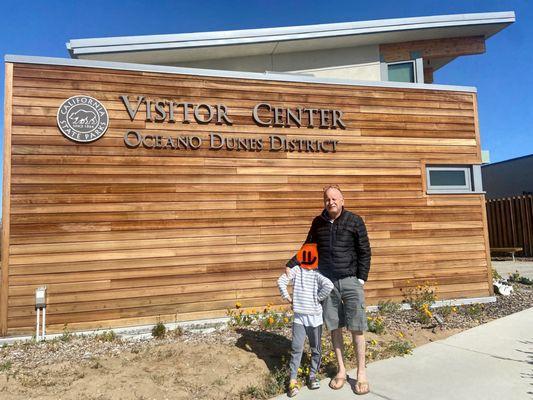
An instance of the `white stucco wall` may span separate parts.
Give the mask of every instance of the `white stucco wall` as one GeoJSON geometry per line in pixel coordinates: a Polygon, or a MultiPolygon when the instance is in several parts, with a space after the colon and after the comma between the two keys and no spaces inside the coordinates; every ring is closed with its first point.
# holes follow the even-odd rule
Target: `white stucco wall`
{"type": "Polygon", "coordinates": [[[362,46],[357,47],[312,51],[286,53],[270,55],[262,55],[242,57],[222,58],[177,63],[172,65],[187,67],[213,69],[259,72],[269,71],[274,72],[301,73],[312,76],[347,79],[380,81],[380,71],[379,50],[378,46],[362,46]]]}

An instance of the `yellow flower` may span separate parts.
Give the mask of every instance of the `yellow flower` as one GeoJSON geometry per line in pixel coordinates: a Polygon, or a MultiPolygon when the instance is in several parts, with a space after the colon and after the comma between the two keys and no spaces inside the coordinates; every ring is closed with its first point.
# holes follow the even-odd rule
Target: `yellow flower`
{"type": "Polygon", "coordinates": [[[403,338],[404,336],[402,332],[399,332],[398,335],[400,338],[403,338]]]}
{"type": "Polygon", "coordinates": [[[274,324],[274,318],[273,317],[269,317],[268,321],[269,323],[270,324],[274,324]]]}
{"type": "Polygon", "coordinates": [[[376,344],[377,346],[377,341],[374,339],[371,340],[371,345],[375,346],[376,344]]]}
{"type": "Polygon", "coordinates": [[[284,323],[288,323],[289,321],[290,320],[286,317],[283,319],[284,323]]]}
{"type": "Polygon", "coordinates": [[[254,307],[251,311],[252,314],[255,314],[256,312],[255,308],[254,307]]]}
{"type": "Polygon", "coordinates": [[[452,312],[457,312],[457,307],[453,307],[452,310],[452,312]]]}
{"type": "Polygon", "coordinates": [[[236,302],[235,304],[235,308],[239,309],[240,307],[241,309],[242,305],[240,302],[236,302]]]}

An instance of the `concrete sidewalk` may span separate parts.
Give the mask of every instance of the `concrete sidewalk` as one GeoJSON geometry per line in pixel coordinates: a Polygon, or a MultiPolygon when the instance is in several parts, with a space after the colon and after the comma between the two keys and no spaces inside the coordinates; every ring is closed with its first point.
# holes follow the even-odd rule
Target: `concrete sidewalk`
{"type": "Polygon", "coordinates": [[[533,262],[529,261],[492,261],[492,265],[504,279],[508,279],[509,275],[517,271],[520,275],[533,280],[533,262]]]}
{"type": "MultiPolygon", "coordinates": [[[[379,361],[368,365],[368,373],[372,392],[360,398],[367,400],[383,399],[390,400],[448,400],[533,399],[533,308],[526,310],[488,323],[463,332],[443,340],[422,346],[414,350],[413,355],[379,361]]],[[[312,399],[327,399],[335,400],[359,398],[347,383],[341,390],[333,391],[328,386],[329,378],[321,382],[322,388],[313,392],[305,388],[294,398],[299,400],[312,399]]],[[[355,371],[349,371],[349,377],[355,376],[355,371]]],[[[287,399],[286,394],[276,399],[287,399]]]]}

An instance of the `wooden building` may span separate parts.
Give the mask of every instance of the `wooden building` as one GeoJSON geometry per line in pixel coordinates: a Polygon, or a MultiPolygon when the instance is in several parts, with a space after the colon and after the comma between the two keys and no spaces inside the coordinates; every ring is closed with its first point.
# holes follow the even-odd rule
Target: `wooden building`
{"type": "Polygon", "coordinates": [[[347,208],[363,216],[368,228],[373,252],[371,274],[365,287],[368,305],[383,299],[401,300],[406,289],[428,281],[437,282],[439,299],[488,298],[492,290],[484,195],[481,189],[479,128],[475,88],[431,84],[433,70],[460,55],[483,52],[485,39],[514,21],[513,12],[459,16],[431,17],[373,22],[375,45],[364,41],[361,25],[272,29],[248,46],[237,41],[244,33],[224,36],[236,42],[216,43],[218,33],[190,35],[187,40],[170,37],[179,47],[154,50],[139,38],[124,38],[128,46],[142,46],[134,50],[120,49],[119,39],[94,39],[70,44],[71,55],[82,47],[94,59],[80,60],[6,56],[2,257],[0,304],[0,335],[32,334],[35,322],[35,288],[47,285],[47,323],[50,330],[103,328],[200,319],[221,316],[238,301],[245,307],[261,307],[268,303],[280,304],[276,281],[287,259],[301,246],[313,217],[322,211],[322,186],[337,182],[344,190],[347,208]],[[224,71],[168,66],[167,55],[206,65],[206,53],[217,55],[218,46],[226,46],[225,57],[211,60],[211,65],[242,66],[240,57],[255,57],[248,65],[260,65],[263,38],[275,37],[301,61],[295,42],[307,53],[307,71],[312,70],[312,52],[344,54],[350,40],[365,47],[377,46],[379,79],[360,81],[333,75],[347,72],[373,75],[370,66],[351,65],[312,74],[259,73],[228,68],[224,71]],[[414,76],[387,66],[400,61],[412,61],[415,83],[384,81],[381,77],[414,76]],[[207,49],[191,46],[193,40],[202,40],[207,49]],[[149,65],[145,60],[159,59],[161,65],[149,65]]]}

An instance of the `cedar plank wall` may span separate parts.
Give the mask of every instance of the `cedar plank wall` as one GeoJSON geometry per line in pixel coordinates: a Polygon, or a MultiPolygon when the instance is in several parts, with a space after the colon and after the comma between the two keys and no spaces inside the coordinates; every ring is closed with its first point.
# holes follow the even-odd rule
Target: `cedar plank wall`
{"type": "Polygon", "coordinates": [[[262,306],[269,302],[280,303],[276,282],[286,260],[300,247],[313,217],[322,210],[321,187],[333,181],[344,188],[347,208],[360,214],[367,221],[373,252],[371,276],[365,289],[369,305],[381,299],[402,299],[401,289],[429,280],[438,281],[438,298],[489,296],[486,233],[483,216],[483,195],[424,195],[424,163],[480,163],[480,156],[474,93],[260,81],[42,65],[14,64],[8,319],[8,334],[32,332],[35,321],[34,288],[45,283],[48,287],[47,326],[58,332],[66,322],[70,329],[109,327],[221,316],[238,300],[246,307],[262,306]],[[124,147],[122,136],[129,129],[166,135],[219,133],[242,137],[278,134],[341,140],[336,154],[161,150],[124,147]],[[147,123],[139,116],[132,123],[118,95],[125,94],[227,105],[235,125],[147,123]],[[76,144],[63,137],[56,125],[56,111],[65,98],[81,94],[91,95],[103,103],[110,113],[110,126],[104,137],[91,144],[76,144]],[[265,128],[252,123],[251,108],[260,102],[293,107],[336,108],[344,112],[347,129],[265,128]]]}

